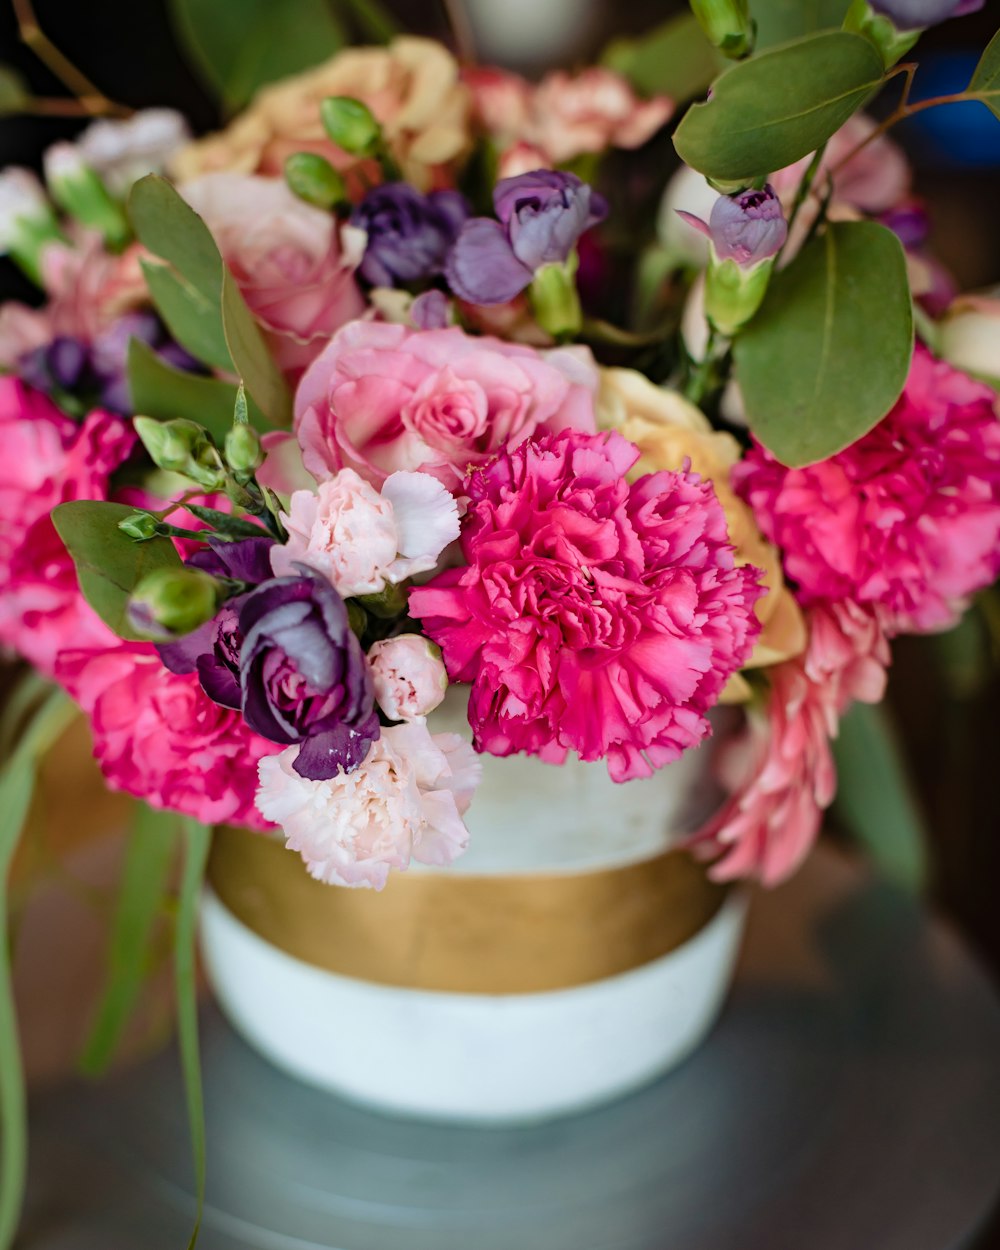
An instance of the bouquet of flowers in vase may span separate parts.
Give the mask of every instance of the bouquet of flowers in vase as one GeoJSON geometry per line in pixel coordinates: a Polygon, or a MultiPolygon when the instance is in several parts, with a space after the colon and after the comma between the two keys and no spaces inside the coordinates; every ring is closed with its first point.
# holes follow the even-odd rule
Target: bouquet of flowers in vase
{"type": "MultiPolygon", "coordinates": [[[[951,279],[925,246],[927,223],[890,125],[935,102],[909,100],[917,67],[902,60],[924,26],[981,7],[973,1],[854,0],[838,28],[821,29],[744,1],[692,0],[693,13],[642,39],[613,44],[601,65],[532,82],[498,69],[460,64],[443,45],[413,36],[350,50],[261,89],[224,131],[196,140],[169,110],[105,118],[45,152],[44,179],[17,167],[0,174],[0,244],[42,291],[40,303],[0,307],[0,639],[84,709],[107,785],[197,822],[279,831],[321,882],[378,889],[412,862],[447,866],[465,850],[482,754],[602,762],[617,784],[649,776],[706,740],[717,703],[739,710],[713,760],[727,798],[690,842],[717,879],[783,880],[805,857],[836,788],[831,743],[850,704],[881,700],[894,635],[946,629],[1000,570],[1000,426],[995,373],[968,354],[997,323],[992,305],[957,303],[951,279]],[[469,735],[434,731],[447,686],[467,686],[469,735]],[[859,111],[884,83],[903,94],[881,123],[859,111]]],[[[964,93],[999,115],[1000,40],[994,38],[964,93]]]]}

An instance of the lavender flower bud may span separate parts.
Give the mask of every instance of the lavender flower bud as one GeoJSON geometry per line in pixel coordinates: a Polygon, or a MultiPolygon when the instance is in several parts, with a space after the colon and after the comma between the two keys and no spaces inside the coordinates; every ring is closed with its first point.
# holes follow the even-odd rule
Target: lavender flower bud
{"type": "Polygon", "coordinates": [[[366,249],[359,270],[362,277],[374,286],[391,287],[432,278],[441,273],[447,256],[469,214],[469,204],[459,192],[442,190],[425,196],[405,182],[389,182],[370,191],[353,212],[349,223],[367,233],[366,249]]]}

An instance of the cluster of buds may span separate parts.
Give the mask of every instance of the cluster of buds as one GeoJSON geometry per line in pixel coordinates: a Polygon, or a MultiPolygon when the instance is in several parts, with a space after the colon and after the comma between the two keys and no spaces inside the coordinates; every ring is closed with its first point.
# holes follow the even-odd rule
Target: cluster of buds
{"type": "MultiPolygon", "coordinates": [[[[320,116],[326,135],[335,146],[348,155],[360,159],[372,158],[381,162],[386,177],[396,177],[397,173],[388,153],[381,127],[368,107],[356,99],[338,96],[325,98],[320,105],[320,116]]],[[[324,210],[335,211],[347,208],[350,202],[343,177],[326,158],[317,153],[304,151],[291,154],[285,161],[284,176],[291,190],[307,203],[324,210]]]]}

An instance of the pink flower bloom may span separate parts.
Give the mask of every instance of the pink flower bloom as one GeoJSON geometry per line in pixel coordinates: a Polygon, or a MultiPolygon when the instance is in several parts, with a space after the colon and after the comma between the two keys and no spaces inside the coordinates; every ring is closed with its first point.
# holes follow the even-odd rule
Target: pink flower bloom
{"type": "Polygon", "coordinates": [[[52,335],[66,335],[92,343],[99,334],[125,313],[149,303],[148,290],[139,262],[143,252],[139,244],[133,244],[120,254],[108,253],[99,235],[80,231],[73,245],[51,244],[46,247],[42,260],[43,279],[50,301],[44,310],[49,320],[52,335]]]}
{"type": "Polygon", "coordinates": [[[483,463],[504,445],[512,446],[533,435],[538,428],[594,430],[593,398],[598,374],[586,349],[566,348],[545,352],[487,337],[471,337],[456,327],[419,332],[397,324],[357,322],[344,327],[305,373],[295,397],[295,426],[307,468],[321,481],[347,465],[376,485],[396,470],[423,469],[456,489],[469,466],[483,463]]]}
{"type": "Polygon", "coordinates": [[[468,833],[463,820],[482,769],[471,747],[458,734],[431,735],[422,722],[385,728],[359,768],[319,782],[303,778],[292,768],[298,747],[261,759],[257,805],[267,819],[283,826],[288,846],[300,852],[312,876],[325,883],[383,889],[391,869],[406,870],[411,860],[438,865],[450,864],[468,845],[468,833]]]}
{"type": "Polygon", "coordinates": [[[482,126],[506,149],[522,144],[532,148],[544,159],[526,169],[561,164],[583,154],[602,152],[611,147],[631,149],[641,146],[671,117],[675,106],[665,95],[646,100],[638,98],[625,78],[603,67],[590,67],[574,75],[559,70],[549,74],[535,87],[516,75],[490,68],[466,70],[464,77],[473,92],[475,110],[482,126]]]}
{"type": "Polygon", "coordinates": [[[120,419],[102,411],[91,412],[81,425],[64,415],[47,398],[14,378],[0,378],[0,637],[0,641],[16,650],[45,673],[51,674],[57,653],[67,647],[98,645],[113,637],[81,599],[72,562],[55,532],[49,515],[53,506],[71,499],[107,499],[109,477],[134,447],[135,436],[130,427],[120,419]]]}
{"type": "Polygon", "coordinates": [[[836,773],[829,742],[837,734],[838,718],[853,700],[875,703],[883,696],[889,649],[877,613],[848,602],[816,607],[809,613],[810,641],[806,654],[769,669],[771,687],[766,710],[751,712],[744,730],[734,739],[720,746],[717,759],[721,780],[732,795],[720,811],[695,838],[695,848],[706,857],[717,857],[711,875],[719,880],[756,876],[767,886],[778,884],[797,869],[817,838],[823,814],[836,793],[836,773]]]}
{"type": "Polygon", "coordinates": [[[507,449],[466,481],[471,500],[462,538],[465,567],[448,570],[410,594],[410,611],[442,650],[450,678],[473,683],[469,715],[477,748],[502,756],[522,750],[559,763],[571,748],[587,761],[605,758],[616,782],[647,775],[709,734],[705,713],[749,654],[760,625],[752,606],[761,593],[755,567],[736,568],[724,513],[709,483],[690,473],[664,471],[643,476],[630,486],[624,476],[640,456],[637,448],[615,433],[599,437],[568,430],[507,449]]]}
{"type": "Polygon", "coordinates": [[[364,301],[354,279],[354,270],[361,257],[343,253],[333,217],[308,205],[293,194],[283,179],[228,173],[209,174],[182,187],[185,198],[206,221],[249,306],[268,332],[268,340],[282,369],[298,377],[336,330],[365,311],[364,301]]]}
{"type": "Polygon", "coordinates": [[[969,594],[992,582],[1000,569],[1000,428],[993,391],[917,348],[903,395],[888,416],[869,433],[832,458],[799,470],[782,467],[763,447],[755,446],[733,473],[736,486],[751,505],[764,534],[784,551],[785,567],[804,603],[845,599],[881,606],[890,632],[935,630],[953,624],[969,594]]]}
{"type": "Polygon", "coordinates": [[[250,731],[239,713],[216,705],[203,691],[195,674],[178,675],[167,670],[151,645],[120,643],[98,651],[71,651],[60,656],[56,675],[90,718],[96,756],[109,787],[135,795],[155,807],[176,810],[205,823],[230,823],[256,828],[267,827],[254,805],[258,760],[275,750],[275,745],[250,731]]]}
{"type": "MultiPolygon", "coordinates": [[[[877,122],[862,114],[856,114],[835,133],[826,147],[819,168],[817,185],[821,185],[825,173],[837,169],[833,183],[833,201],[868,214],[880,214],[897,206],[909,195],[912,178],[909,164],[903,151],[895,141],[883,134],[862,148],[841,167],[841,162],[875,131],[877,122]]],[[[785,202],[792,200],[812,158],[808,155],[794,164],[772,174],[770,183],[785,202]]]]}
{"type": "Polygon", "coordinates": [[[374,643],[368,653],[377,704],[391,721],[422,719],[442,703],[448,684],[448,679],[439,648],[420,635],[406,634],[374,643]]]}
{"type": "Polygon", "coordinates": [[[458,507],[448,490],[429,474],[403,471],[389,475],[379,492],[347,467],[320,484],[317,491],[297,491],[291,495],[290,514],[281,514],[288,533],[288,543],[271,548],[271,564],[276,576],[295,575],[297,563],[306,563],[326,577],[343,598],[376,593],[413,575],[434,568],[442,551],[459,536],[458,507]]]}

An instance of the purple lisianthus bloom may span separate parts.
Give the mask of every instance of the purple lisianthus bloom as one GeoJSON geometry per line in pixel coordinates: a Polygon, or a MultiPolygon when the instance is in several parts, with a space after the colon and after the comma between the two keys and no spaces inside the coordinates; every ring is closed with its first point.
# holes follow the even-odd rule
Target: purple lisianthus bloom
{"type": "Polygon", "coordinates": [[[370,190],[351,215],[350,223],[367,232],[367,245],[359,270],[362,277],[374,286],[392,287],[437,276],[442,270],[447,255],[469,213],[468,202],[457,191],[443,190],[424,195],[405,182],[391,182],[370,190]]]}
{"type": "MultiPolygon", "coordinates": [[[[239,622],[241,608],[251,592],[249,590],[226,601],[214,618],[193,632],[176,641],[159,645],[157,649],[166,667],[174,673],[197,672],[203,689],[219,705],[234,709],[240,708],[242,700],[239,672],[240,653],[243,640],[239,622]]],[[[271,578],[270,552],[275,540],[263,533],[261,537],[229,542],[213,536],[208,539],[208,546],[189,557],[186,563],[214,576],[254,587],[271,578]]]]}
{"type": "Polygon", "coordinates": [[[779,199],[769,184],[761,190],[748,190],[733,196],[720,196],[713,206],[708,223],[688,212],[678,210],[679,215],[709,238],[719,261],[730,259],[745,269],[774,258],[787,238],[787,226],[779,199]]]}
{"type": "Polygon", "coordinates": [[[471,303],[483,305],[507,302],[527,287],[541,265],[566,262],[582,234],[607,216],[607,201],[572,173],[543,169],[500,180],[494,190],[494,206],[498,219],[473,218],[464,225],[449,256],[444,273],[454,294],[471,303]]]}
{"type": "Polygon", "coordinates": [[[364,652],[351,629],[345,603],[329,582],[305,565],[298,565],[302,575],[269,579],[249,595],[240,609],[239,628],[243,636],[240,658],[243,715],[248,725],[267,739],[284,744],[300,743],[294,770],[308,779],[323,780],[358,767],[380,732],[370,671],[364,652]]]}
{"type": "Polygon", "coordinates": [[[978,11],[983,8],[985,0],[869,0],[872,10],[891,19],[899,30],[917,30],[978,11]]]}

